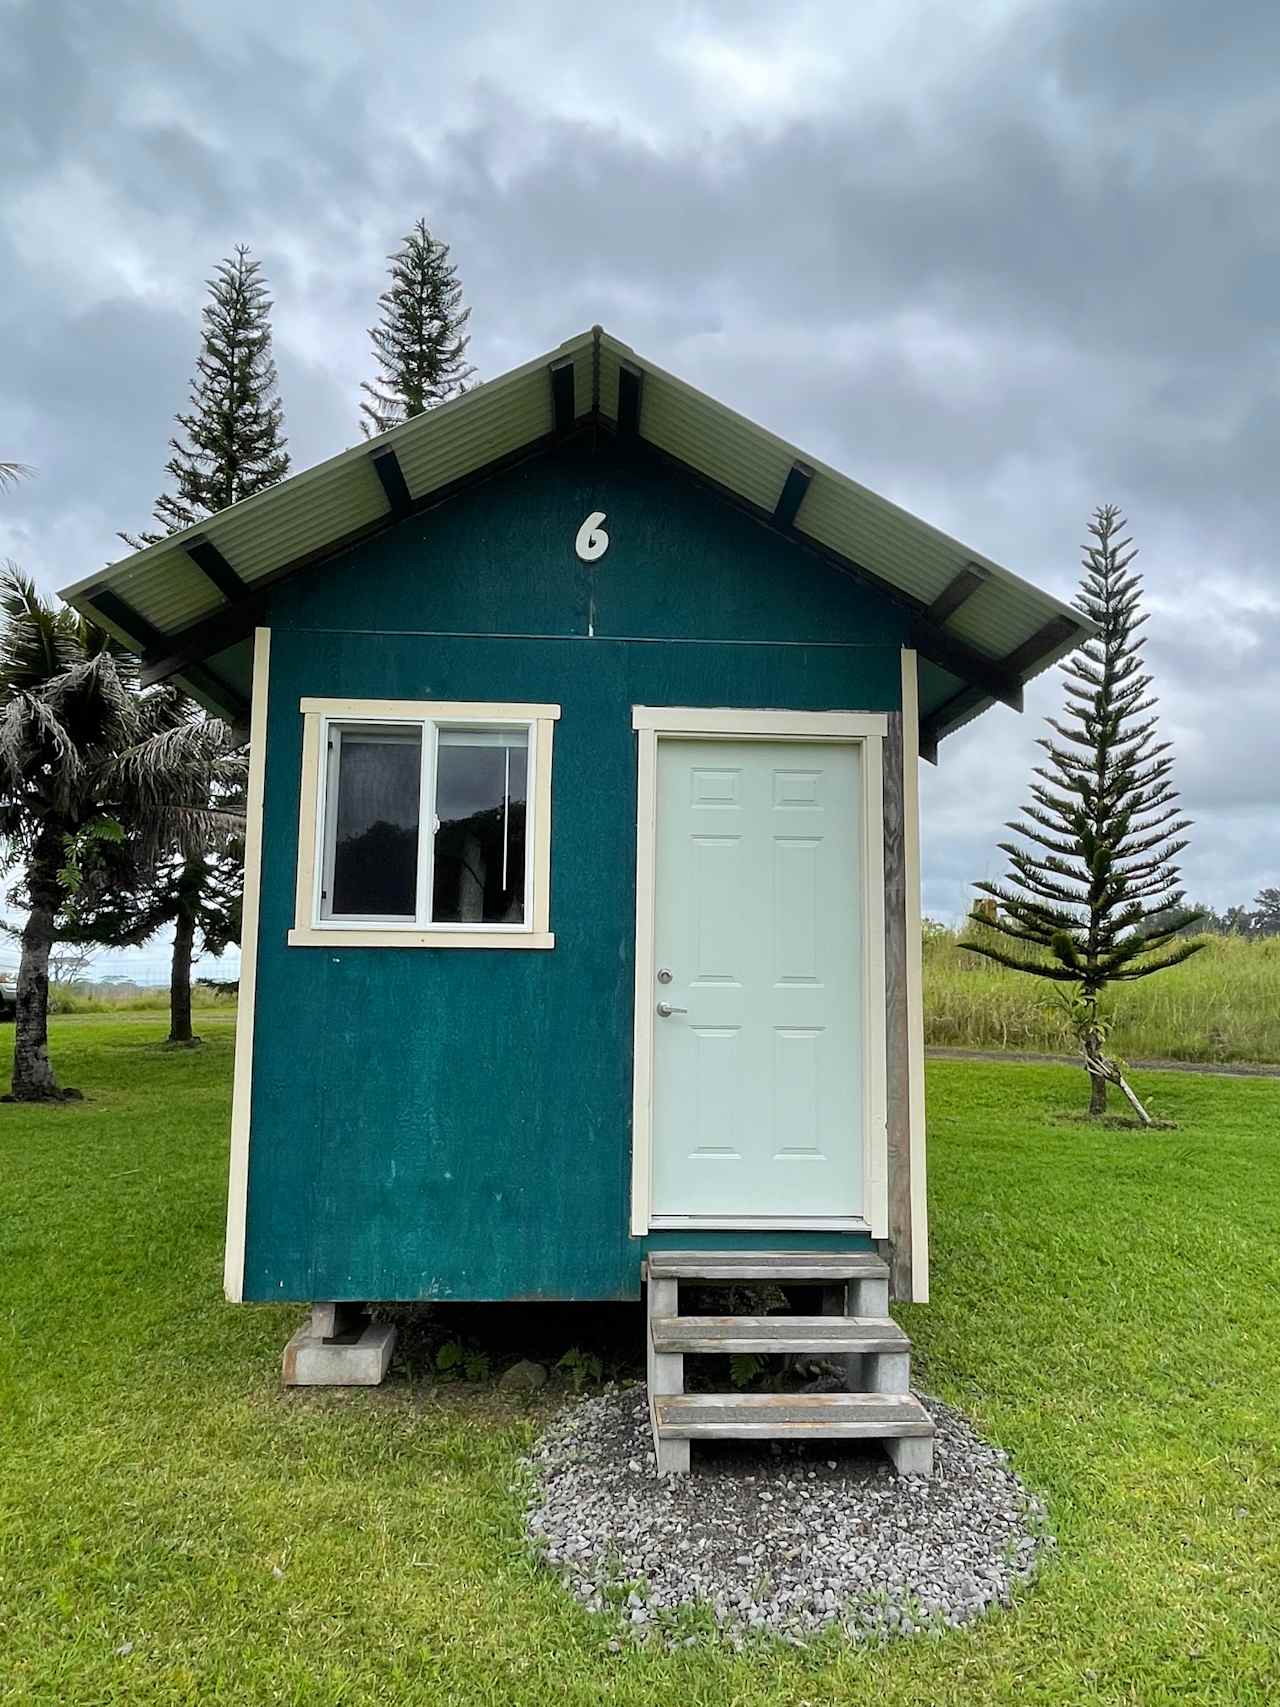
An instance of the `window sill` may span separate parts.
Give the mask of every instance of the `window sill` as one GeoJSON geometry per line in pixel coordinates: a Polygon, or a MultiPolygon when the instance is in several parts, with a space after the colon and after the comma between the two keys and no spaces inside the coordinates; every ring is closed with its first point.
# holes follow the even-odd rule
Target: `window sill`
{"type": "Polygon", "coordinates": [[[286,933],[289,947],[352,948],[457,948],[480,949],[528,949],[549,950],[555,947],[555,934],[548,932],[491,932],[479,930],[402,930],[354,929],[328,930],[318,927],[293,927],[286,933]]]}

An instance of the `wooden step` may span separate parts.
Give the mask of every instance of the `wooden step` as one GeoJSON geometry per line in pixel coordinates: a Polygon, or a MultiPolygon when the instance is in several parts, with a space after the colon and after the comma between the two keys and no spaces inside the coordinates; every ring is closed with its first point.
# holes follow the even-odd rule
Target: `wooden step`
{"type": "Polygon", "coordinates": [[[649,1252],[646,1269],[650,1278],[713,1282],[745,1280],[771,1281],[776,1283],[835,1282],[851,1279],[888,1279],[888,1267],[874,1252],[702,1251],[673,1250],[649,1252]]]}
{"type": "Polygon", "coordinates": [[[835,1439],[896,1439],[934,1436],[934,1422],[914,1396],[854,1393],[804,1394],[785,1395],[761,1394],[716,1395],[694,1394],[653,1396],[654,1414],[658,1439],[750,1438],[835,1439]]]}
{"type": "Polygon", "coordinates": [[[836,1316],[798,1316],[774,1315],[761,1317],[743,1316],[665,1316],[650,1319],[654,1350],[660,1353],[739,1353],[772,1354],[800,1352],[815,1353],[909,1353],[911,1340],[895,1322],[887,1318],[851,1318],[836,1316]]]}

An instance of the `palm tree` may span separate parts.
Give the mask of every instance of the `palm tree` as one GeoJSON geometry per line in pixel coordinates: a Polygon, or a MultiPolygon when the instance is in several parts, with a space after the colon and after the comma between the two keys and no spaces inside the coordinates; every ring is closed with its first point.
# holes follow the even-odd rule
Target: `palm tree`
{"type": "MultiPolygon", "coordinates": [[[[105,880],[77,893],[61,919],[62,942],[123,948],[141,946],[168,928],[172,929],[169,1044],[199,1044],[192,1028],[192,963],[196,949],[217,956],[240,938],[243,852],[244,788],[228,786],[221,776],[210,779],[217,832],[212,842],[202,846],[190,830],[156,857],[154,850],[139,845],[107,844],[100,876],[105,880]]],[[[153,689],[154,697],[171,696],[165,712],[174,727],[200,718],[198,707],[173,687],[153,689]]],[[[195,777],[190,791],[195,798],[204,779],[195,777]]],[[[152,715],[159,715],[160,703],[151,707],[152,715]]]]}
{"type": "Polygon", "coordinates": [[[17,483],[20,478],[29,475],[32,471],[29,466],[18,462],[0,462],[0,490],[17,483]]]}
{"type": "Polygon", "coordinates": [[[31,581],[10,564],[0,575],[0,834],[10,867],[22,868],[18,889],[28,908],[17,985],[12,1098],[21,1101],[61,1098],[48,1055],[48,959],[69,903],[110,888],[115,846],[134,869],[174,852],[196,851],[240,827],[235,814],[209,807],[213,789],[238,785],[244,764],[229,726],[194,714],[189,702],[173,691],[139,692],[136,660],[76,612],[44,602],[31,581]]]}

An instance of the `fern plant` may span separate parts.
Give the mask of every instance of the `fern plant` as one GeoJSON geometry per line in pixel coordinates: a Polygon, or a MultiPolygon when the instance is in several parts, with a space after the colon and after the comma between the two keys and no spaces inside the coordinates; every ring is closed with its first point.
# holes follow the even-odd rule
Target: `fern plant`
{"type": "Polygon", "coordinates": [[[749,1353],[735,1353],[730,1356],[730,1380],[735,1389],[742,1390],[752,1385],[763,1373],[766,1367],[764,1359],[760,1355],[749,1353]]]}

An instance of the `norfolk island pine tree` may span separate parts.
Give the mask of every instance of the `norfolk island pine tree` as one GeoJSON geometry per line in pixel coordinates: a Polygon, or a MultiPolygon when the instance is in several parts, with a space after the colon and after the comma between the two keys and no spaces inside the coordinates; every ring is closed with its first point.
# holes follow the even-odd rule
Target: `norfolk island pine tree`
{"type": "Polygon", "coordinates": [[[978,882],[989,901],[976,903],[971,919],[985,930],[961,946],[1007,967],[1074,988],[1063,995],[1082,1046],[1090,1081],[1090,1116],[1105,1113],[1108,1081],[1120,1083],[1144,1120],[1145,1112],[1105,1054],[1107,1023],[1100,1002],[1109,988],[1153,975],[1185,961],[1205,944],[1177,934],[1198,916],[1187,911],[1177,863],[1190,821],[1180,816],[1169,741],[1160,741],[1151,677],[1143,667],[1142,575],[1131,567],[1137,554],[1117,507],[1106,504],[1092,514],[1076,606],[1097,625],[1098,633],[1062,663],[1067,701],[1062,718],[1047,717],[1052,735],[1038,739],[1048,761],[1034,769],[1030,804],[1007,826],[1019,840],[1000,844],[1010,864],[1004,883],[978,882]]]}
{"type": "Polygon", "coordinates": [[[462,307],[462,288],[450,259],[450,247],[434,237],[421,217],[389,259],[390,284],[379,298],[380,320],[368,330],[379,372],[375,381],[361,383],[367,398],[360,405],[360,428],[366,438],[380,434],[462,392],[475,369],[466,362],[470,309],[462,307]]]}
{"type": "Polygon", "coordinates": [[[173,479],[173,490],[158,497],[152,509],[158,530],[120,537],[134,549],[142,548],[273,485],[287,475],[289,467],[270,326],[271,303],[258,261],[250,258],[248,246],[241,244],[219,264],[207,285],[209,297],[202,311],[202,346],[191,385],[191,410],[175,417],[181,433],[170,439],[171,456],[164,469],[173,479]]]}
{"type": "MultiPolygon", "coordinates": [[[[270,327],[271,301],[258,263],[242,243],[216,267],[202,315],[202,346],[191,385],[191,411],[177,415],[180,434],[171,439],[167,469],[174,489],[157,498],[153,512],[160,531],[120,536],[134,548],[143,547],[277,483],[290,470],[270,327]]],[[[191,1019],[191,960],[197,930],[212,953],[238,937],[238,908],[228,911],[228,851],[195,848],[179,869],[137,874],[140,886],[132,919],[127,909],[98,915],[96,927],[110,943],[143,941],[170,923],[174,928],[170,986],[170,1042],[194,1042],[191,1019]],[[135,931],[149,925],[142,938],[135,931]]]]}

